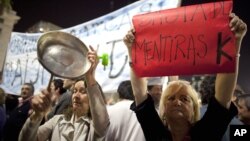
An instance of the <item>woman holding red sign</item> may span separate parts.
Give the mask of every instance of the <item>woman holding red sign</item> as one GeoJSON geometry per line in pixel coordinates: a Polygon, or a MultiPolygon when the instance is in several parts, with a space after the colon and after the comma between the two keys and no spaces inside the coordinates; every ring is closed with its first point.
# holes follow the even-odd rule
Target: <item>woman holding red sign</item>
{"type": "MultiPolygon", "coordinates": [[[[231,20],[229,25],[236,38],[237,55],[236,56],[236,69],[234,73],[221,73],[216,76],[215,96],[213,97],[203,118],[199,120],[200,112],[198,98],[198,94],[187,81],[180,80],[172,82],[166,87],[162,94],[159,109],[160,114],[159,117],[154,107],[153,101],[150,95],[147,94],[147,83],[146,78],[138,77],[134,72],[132,63],[131,66],[131,79],[133,90],[135,97],[135,103],[131,104],[131,109],[134,110],[141,125],[147,141],[164,141],[168,140],[179,141],[200,141],[205,139],[212,141],[220,141],[230,121],[237,113],[237,109],[231,101],[235,86],[237,81],[240,49],[242,40],[245,35],[247,30],[247,25],[233,13],[229,15],[231,20]]],[[[124,42],[127,46],[130,59],[132,58],[132,46],[135,39],[134,30],[130,30],[124,38],[124,42]]]]}

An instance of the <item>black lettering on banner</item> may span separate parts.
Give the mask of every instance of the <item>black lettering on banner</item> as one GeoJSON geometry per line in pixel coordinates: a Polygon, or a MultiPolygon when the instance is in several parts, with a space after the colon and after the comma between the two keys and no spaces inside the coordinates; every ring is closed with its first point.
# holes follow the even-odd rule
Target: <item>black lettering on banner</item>
{"type": "Polygon", "coordinates": [[[130,16],[128,12],[124,14],[123,13],[121,21],[119,25],[116,30],[119,30],[124,24],[124,26],[128,24],[131,26],[129,27],[132,27],[132,23],[130,21],[130,16]]]}
{"type": "Polygon", "coordinates": [[[27,70],[28,66],[27,68],[28,64],[29,58],[28,60],[29,56],[30,55],[26,54],[27,58],[26,56],[25,66],[24,77],[24,81],[25,83],[27,72],[27,70]]]}
{"type": "Polygon", "coordinates": [[[74,36],[78,35],[77,34],[76,32],[78,32],[74,29],[73,29],[68,32],[74,36]]]}
{"type": "Polygon", "coordinates": [[[225,1],[220,1],[222,2],[218,2],[214,3],[214,7],[212,8],[214,8],[213,12],[214,10],[213,17],[211,18],[216,18],[217,16],[221,14],[223,15],[227,15],[229,14],[224,11],[226,11],[225,8],[225,1]]]}
{"type": "MultiPolygon", "coordinates": [[[[167,38],[170,38],[170,42],[171,40],[169,47],[170,47],[169,56],[169,62],[173,61],[172,60],[172,51],[174,42],[174,38],[173,40],[172,36],[168,36],[167,38]]],[[[165,48],[164,47],[164,52],[166,52],[165,48]]],[[[165,61],[165,57],[164,55],[164,59],[165,61]]],[[[166,43],[165,46],[167,46],[166,43]]],[[[165,56],[165,53],[164,54],[165,56]]]]}
{"type": "Polygon", "coordinates": [[[154,49],[152,58],[155,58],[155,56],[158,58],[158,61],[162,60],[161,59],[161,46],[159,50],[156,42],[154,44],[154,48],[152,49],[154,49]],[[157,57],[157,56],[158,56],[159,57],[157,57]]]}
{"type": "MultiPolygon", "coordinates": [[[[138,42],[133,43],[135,44],[135,47],[133,48],[131,48],[135,50],[134,53],[134,58],[136,58],[132,61],[135,63],[137,63],[137,52],[141,52],[136,49],[142,50],[144,47],[145,42],[144,44],[145,40],[144,40],[142,44],[138,44],[138,42]]],[[[145,62],[145,59],[144,60],[145,62]]]]}
{"type": "Polygon", "coordinates": [[[148,18],[141,18],[140,23],[137,25],[142,26],[150,26],[154,25],[154,21],[153,17],[151,18],[152,17],[148,18]]]}
{"type": "Polygon", "coordinates": [[[21,63],[21,62],[19,58],[17,62],[17,67],[15,71],[14,72],[14,78],[12,82],[11,83],[12,87],[13,86],[14,82],[18,81],[16,79],[20,78],[20,83],[18,84],[22,85],[23,84],[22,77],[21,63]]]}
{"type": "Polygon", "coordinates": [[[177,21],[179,17],[179,13],[176,13],[176,16],[168,16],[168,14],[160,14],[159,12],[160,17],[161,15],[160,21],[160,25],[173,23],[177,21]]]}
{"type": "Polygon", "coordinates": [[[175,35],[176,42],[176,46],[175,50],[176,48],[175,53],[175,60],[177,60],[177,57],[178,51],[182,53],[184,59],[186,56],[183,50],[181,45],[185,43],[186,39],[184,35],[177,35],[176,37],[175,35]]]}
{"type": "Polygon", "coordinates": [[[168,41],[170,41],[169,45],[170,47],[169,62],[171,62],[171,56],[172,58],[171,54],[173,43],[173,38],[170,36],[163,36],[161,33],[160,36],[160,45],[162,49],[163,47],[163,54],[160,55],[163,57],[163,62],[165,62],[166,58],[166,51],[168,43],[168,41]],[[168,40],[169,39],[171,40],[168,40]]]}
{"type": "Polygon", "coordinates": [[[196,59],[203,59],[206,57],[208,50],[207,52],[208,47],[205,41],[205,35],[201,34],[196,35],[198,36],[190,35],[186,35],[178,34],[174,36],[166,35],[164,35],[160,33],[158,39],[154,40],[149,40],[143,39],[141,43],[135,42],[135,47],[132,48],[134,53],[132,54],[133,56],[133,61],[135,64],[138,63],[138,52],[142,53],[143,61],[143,63],[146,67],[150,62],[155,61],[159,62],[164,62],[168,59],[169,63],[174,63],[174,61],[181,59],[191,63],[194,67],[196,65],[196,61],[202,61],[196,59]]]}
{"type": "Polygon", "coordinates": [[[122,39],[118,39],[120,40],[114,40],[106,43],[108,44],[112,43],[112,49],[110,55],[110,65],[109,78],[116,78],[121,75],[121,74],[125,68],[126,65],[128,60],[128,56],[125,56],[125,60],[121,68],[117,73],[118,74],[112,74],[113,67],[114,63],[114,59],[113,58],[114,54],[115,44],[119,42],[122,42],[122,39]]]}
{"type": "Polygon", "coordinates": [[[222,41],[222,32],[219,32],[218,34],[217,49],[217,56],[216,63],[219,64],[221,63],[221,57],[223,56],[230,60],[231,61],[232,61],[232,57],[224,51],[222,49],[231,39],[231,37],[229,37],[226,39],[222,41]]]}
{"type": "Polygon", "coordinates": [[[45,73],[44,68],[40,65],[38,65],[39,63],[37,58],[33,58],[32,60],[28,54],[24,54],[27,56],[23,59],[11,60],[6,62],[5,65],[5,71],[4,75],[5,79],[5,83],[9,85],[10,86],[22,85],[24,83],[28,82],[33,84],[38,83],[40,82],[42,85],[45,84],[45,73]],[[28,71],[29,73],[32,68],[32,74],[28,74],[28,71]]]}
{"type": "MultiPolygon", "coordinates": [[[[108,20],[106,21],[105,22],[105,26],[104,27],[105,31],[113,31],[116,27],[118,25],[112,25],[114,26],[110,25],[108,27],[108,23],[110,23],[110,22],[108,22],[112,20],[116,17],[110,16],[106,18],[108,20]]],[[[112,23],[113,22],[111,22],[111,23],[112,23]]]]}
{"type": "Polygon", "coordinates": [[[187,59],[190,60],[188,59],[193,57],[194,58],[193,61],[193,65],[195,65],[196,61],[195,63],[196,59],[195,57],[196,57],[195,51],[196,53],[195,46],[195,42],[193,36],[190,36],[189,41],[188,48],[187,59]],[[193,54],[190,53],[194,52],[193,53],[193,54]]]}
{"type": "Polygon", "coordinates": [[[230,141],[249,141],[250,139],[250,126],[248,125],[230,125],[230,141]]]}
{"type": "MultiPolygon", "coordinates": [[[[191,17],[190,21],[193,21],[196,14],[202,14],[205,21],[207,20],[207,19],[203,6],[202,8],[202,4],[198,5],[197,5],[194,12],[193,13],[192,17],[191,17]],[[202,12],[199,12],[200,11],[202,12]]],[[[203,19],[198,19],[201,20],[203,19]]]]}
{"type": "Polygon", "coordinates": [[[144,50],[144,55],[145,53],[144,58],[145,61],[144,62],[145,67],[147,65],[147,61],[152,60],[154,59],[152,55],[150,58],[150,54],[151,50],[149,46],[152,42],[147,42],[145,43],[144,41],[144,47],[145,45],[144,50]]]}
{"type": "MultiPolygon", "coordinates": [[[[30,83],[34,84],[38,82],[40,69],[41,67],[44,68],[40,65],[39,64],[37,69],[33,69],[36,70],[37,70],[36,76],[34,80],[33,81],[31,80],[30,79],[30,83]]],[[[32,65],[33,63],[38,61],[38,58],[34,58],[32,61],[32,65]]],[[[43,80],[43,75],[41,75],[42,77],[43,80]]],[[[27,68],[26,69],[27,71],[27,68]]],[[[43,70],[44,70],[44,69],[43,68],[43,70]]],[[[26,72],[25,71],[25,73],[26,73],[26,72]]],[[[26,78],[25,79],[26,81],[26,78]]],[[[43,85],[43,82],[42,83],[43,85]]]]}
{"type": "Polygon", "coordinates": [[[32,38],[24,39],[24,37],[19,37],[21,38],[15,38],[9,43],[9,47],[10,47],[8,51],[13,54],[17,55],[26,53],[35,52],[36,52],[36,48],[37,50],[36,45],[37,39],[32,38]]]}
{"type": "Polygon", "coordinates": [[[121,13],[123,14],[118,17],[122,17],[121,18],[110,16],[106,18],[104,28],[105,31],[111,31],[118,30],[123,26],[127,25],[128,24],[129,24],[131,28],[132,24],[131,22],[130,24],[130,15],[127,11],[126,13],[121,13]],[[120,19],[120,22],[109,22],[115,19],[120,19]]]}
{"type": "Polygon", "coordinates": [[[205,35],[201,34],[197,36],[199,37],[197,39],[202,45],[199,46],[202,47],[204,52],[203,51],[203,56],[199,51],[197,54],[198,57],[203,58],[206,56],[207,52],[207,47],[208,49],[206,42],[204,41],[205,35]]]}
{"type": "Polygon", "coordinates": [[[102,20],[98,20],[100,21],[97,21],[91,24],[85,25],[83,27],[79,28],[79,34],[82,34],[82,36],[87,36],[88,38],[88,36],[97,34],[97,28],[103,24],[104,24],[104,21],[102,20]]]}
{"type": "Polygon", "coordinates": [[[80,28],[79,32],[81,33],[79,34],[83,34],[83,35],[88,37],[90,34],[90,30],[88,26],[82,26],[84,27],[80,28]],[[84,35],[84,33],[85,33],[85,34],[84,35]]]}
{"type": "Polygon", "coordinates": [[[93,33],[91,34],[89,34],[89,36],[93,34],[94,35],[97,34],[97,28],[103,24],[104,24],[104,21],[101,20],[101,21],[96,22],[92,24],[91,25],[91,29],[90,27],[91,31],[90,33],[93,33]]]}
{"type": "Polygon", "coordinates": [[[185,22],[183,23],[192,22],[196,22],[197,20],[202,21],[206,21],[214,19],[219,16],[228,14],[225,6],[224,1],[222,2],[216,2],[210,5],[210,10],[207,10],[206,5],[202,4],[198,4],[191,7],[186,6],[177,10],[177,12],[173,14],[173,13],[170,12],[160,11],[153,12],[154,15],[150,16],[142,16],[138,17],[140,18],[138,25],[138,27],[139,25],[142,29],[144,25],[146,27],[152,26],[156,26],[167,24],[173,24],[176,22],[185,22]],[[164,14],[161,13],[163,12],[164,14]]]}

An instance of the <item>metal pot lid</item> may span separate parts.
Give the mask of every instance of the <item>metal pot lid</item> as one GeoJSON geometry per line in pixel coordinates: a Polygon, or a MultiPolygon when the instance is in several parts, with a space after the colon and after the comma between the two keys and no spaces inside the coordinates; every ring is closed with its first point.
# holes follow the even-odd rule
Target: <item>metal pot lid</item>
{"type": "Polygon", "coordinates": [[[59,31],[52,31],[44,34],[40,37],[37,43],[37,51],[38,59],[42,66],[48,71],[54,75],[59,77],[72,79],[76,78],[81,77],[88,71],[91,65],[87,57],[88,49],[87,47],[81,40],[74,36],[68,33],[59,31]]]}

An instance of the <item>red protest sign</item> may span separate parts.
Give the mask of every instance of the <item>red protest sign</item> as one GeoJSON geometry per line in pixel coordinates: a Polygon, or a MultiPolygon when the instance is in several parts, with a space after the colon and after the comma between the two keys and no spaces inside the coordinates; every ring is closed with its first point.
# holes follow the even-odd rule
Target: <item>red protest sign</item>
{"type": "Polygon", "coordinates": [[[178,75],[201,74],[209,74],[221,72],[233,72],[235,69],[235,38],[229,27],[229,14],[232,8],[232,1],[220,1],[222,2],[209,3],[189,6],[165,10],[139,15],[133,16],[133,24],[136,32],[135,35],[135,42],[132,48],[132,60],[134,69],[137,75],[142,76],[159,76],[178,75]]]}

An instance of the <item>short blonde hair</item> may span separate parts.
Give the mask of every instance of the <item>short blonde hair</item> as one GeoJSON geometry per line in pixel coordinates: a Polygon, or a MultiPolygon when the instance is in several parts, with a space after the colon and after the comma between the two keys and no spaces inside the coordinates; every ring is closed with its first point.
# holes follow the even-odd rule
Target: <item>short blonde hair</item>
{"type": "Polygon", "coordinates": [[[173,81],[168,84],[168,85],[164,90],[161,97],[160,102],[159,109],[159,113],[160,117],[166,127],[167,122],[166,124],[165,121],[165,109],[166,109],[165,105],[166,101],[170,94],[176,93],[182,89],[184,88],[188,91],[187,92],[191,98],[192,101],[194,106],[193,107],[194,112],[193,117],[191,123],[192,124],[196,122],[200,119],[200,106],[198,93],[195,90],[190,84],[188,81],[182,80],[176,80],[178,81],[173,81]]]}

